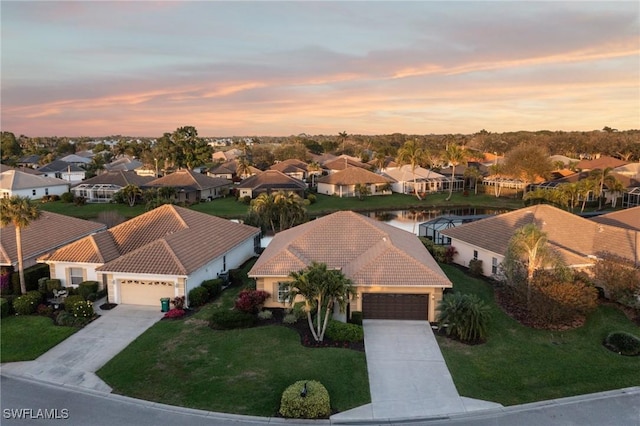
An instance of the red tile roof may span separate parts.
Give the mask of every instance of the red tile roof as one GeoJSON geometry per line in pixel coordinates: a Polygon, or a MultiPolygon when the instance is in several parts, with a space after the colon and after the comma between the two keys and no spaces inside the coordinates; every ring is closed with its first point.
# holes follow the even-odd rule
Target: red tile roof
{"type": "Polygon", "coordinates": [[[424,246],[414,234],[350,211],[341,211],[306,223],[277,234],[249,272],[249,276],[254,277],[268,276],[287,277],[290,272],[303,269],[314,261],[324,263],[330,268],[339,269],[358,286],[418,286],[452,287],[451,283],[424,246]]]}
{"type": "Polygon", "coordinates": [[[323,177],[318,179],[316,182],[336,185],[352,185],[359,184],[391,183],[395,181],[388,177],[379,175],[362,168],[356,167],[350,167],[345,169],[323,177]]]}

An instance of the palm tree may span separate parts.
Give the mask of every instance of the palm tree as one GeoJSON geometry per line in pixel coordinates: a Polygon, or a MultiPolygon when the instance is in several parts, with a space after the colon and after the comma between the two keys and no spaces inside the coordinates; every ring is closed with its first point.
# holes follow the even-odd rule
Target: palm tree
{"type": "Polygon", "coordinates": [[[348,138],[348,135],[346,131],[344,131],[339,133],[339,136],[342,141],[342,146],[343,144],[342,150],[343,155],[345,152],[346,147],[345,146],[346,139],[348,138]]]}
{"type": "Polygon", "coordinates": [[[292,272],[289,276],[294,280],[289,282],[289,290],[285,296],[289,303],[293,303],[296,297],[300,296],[304,298],[309,327],[315,340],[319,342],[323,341],[324,336],[333,307],[337,304],[342,312],[345,309],[349,299],[354,292],[351,280],[347,278],[339,270],[329,270],[326,264],[313,262],[306,268],[298,272],[292,272]],[[311,312],[316,307],[316,327],[314,327],[311,312]]]}
{"type": "Polygon", "coordinates": [[[587,201],[589,197],[589,194],[597,189],[597,182],[592,179],[587,178],[581,180],[577,183],[578,191],[579,196],[582,198],[582,203],[581,212],[583,212],[587,201]]]}
{"type": "Polygon", "coordinates": [[[255,198],[250,204],[250,209],[255,212],[260,219],[260,222],[265,225],[269,225],[274,235],[275,233],[274,214],[275,208],[273,198],[270,194],[266,193],[262,193],[255,198]]]}
{"type": "Polygon", "coordinates": [[[531,294],[531,287],[535,271],[549,263],[553,260],[554,254],[547,244],[548,241],[547,234],[540,229],[534,223],[530,223],[516,230],[510,241],[508,250],[518,258],[522,260],[526,263],[527,277],[527,306],[530,306],[531,294]]]}
{"type": "Polygon", "coordinates": [[[241,178],[245,178],[251,174],[251,165],[250,163],[245,155],[240,155],[236,161],[237,166],[236,169],[236,175],[241,178]]]}
{"type": "Polygon", "coordinates": [[[426,160],[427,153],[417,141],[413,140],[405,142],[403,146],[398,151],[396,160],[400,165],[409,164],[413,175],[414,188],[414,192],[419,201],[421,198],[418,193],[415,170],[420,164],[426,160]]]}
{"type": "Polygon", "coordinates": [[[602,203],[604,187],[605,183],[611,184],[615,178],[611,173],[614,169],[611,167],[606,167],[603,169],[596,169],[590,172],[590,177],[598,182],[599,190],[598,196],[599,204],[598,208],[601,209],[602,207],[602,203]]]}
{"type": "Polygon", "coordinates": [[[573,212],[578,203],[579,198],[580,194],[580,188],[578,182],[567,182],[560,185],[555,189],[563,194],[567,201],[567,206],[569,210],[573,212]]]}
{"type": "Polygon", "coordinates": [[[371,194],[371,192],[370,188],[367,184],[359,183],[355,185],[355,192],[360,200],[362,201],[365,197],[371,194]]]}
{"type": "Polygon", "coordinates": [[[466,162],[468,156],[466,151],[461,147],[455,144],[450,144],[446,149],[444,155],[445,159],[449,164],[452,167],[451,180],[449,191],[449,195],[446,199],[448,202],[452,196],[453,189],[455,178],[455,166],[466,162]]]}
{"type": "Polygon", "coordinates": [[[482,179],[483,175],[477,167],[469,167],[464,171],[464,176],[473,179],[474,183],[474,192],[477,196],[477,193],[478,181],[482,179]]]}
{"type": "Polygon", "coordinates": [[[141,189],[137,186],[132,184],[128,184],[123,188],[121,190],[123,196],[127,201],[130,207],[134,206],[138,197],[142,195],[141,189]]]}
{"type": "Polygon", "coordinates": [[[8,198],[2,198],[0,206],[0,217],[2,225],[5,226],[12,224],[15,229],[16,246],[18,259],[18,265],[21,293],[26,295],[26,284],[24,276],[24,268],[21,233],[22,229],[28,227],[31,222],[38,219],[41,213],[37,206],[30,203],[29,197],[13,196],[8,198]]]}
{"type": "Polygon", "coordinates": [[[375,156],[374,159],[374,166],[378,171],[382,171],[385,167],[386,163],[386,158],[387,158],[386,154],[382,151],[378,151],[375,156]]]}
{"type": "Polygon", "coordinates": [[[609,191],[612,195],[612,208],[615,208],[617,204],[617,200],[621,194],[625,191],[626,187],[625,186],[622,182],[617,179],[615,179],[612,183],[608,184],[608,187],[609,191]]]}

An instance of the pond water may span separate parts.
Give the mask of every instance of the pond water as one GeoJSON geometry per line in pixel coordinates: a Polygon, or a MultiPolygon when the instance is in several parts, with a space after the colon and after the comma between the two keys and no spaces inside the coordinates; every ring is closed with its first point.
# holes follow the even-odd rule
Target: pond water
{"type": "MultiPolygon", "coordinates": [[[[474,215],[488,215],[506,213],[508,210],[477,208],[467,207],[469,208],[433,209],[388,210],[365,212],[359,212],[366,216],[386,223],[412,233],[418,235],[420,224],[445,215],[467,216],[474,215]]],[[[264,236],[261,241],[261,246],[266,247],[274,236],[264,236]]]]}

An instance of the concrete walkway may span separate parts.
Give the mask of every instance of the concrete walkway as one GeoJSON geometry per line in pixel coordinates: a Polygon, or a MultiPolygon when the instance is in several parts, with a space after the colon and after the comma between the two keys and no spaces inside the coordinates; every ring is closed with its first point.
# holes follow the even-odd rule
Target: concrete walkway
{"type": "Polygon", "coordinates": [[[364,320],[365,347],[372,403],[332,416],[332,420],[367,419],[375,420],[435,417],[451,414],[498,408],[503,406],[496,403],[460,397],[447,367],[429,323],[424,321],[364,320]]]}
{"type": "Polygon", "coordinates": [[[98,308],[104,301],[94,303],[97,312],[100,316],[89,324],[33,361],[9,363],[4,364],[0,367],[2,372],[59,385],[65,385],[95,390],[105,392],[112,392],[111,388],[94,373],[151,326],[163,317],[159,307],[155,307],[131,305],[119,305],[111,310],[103,311],[98,308]]]}

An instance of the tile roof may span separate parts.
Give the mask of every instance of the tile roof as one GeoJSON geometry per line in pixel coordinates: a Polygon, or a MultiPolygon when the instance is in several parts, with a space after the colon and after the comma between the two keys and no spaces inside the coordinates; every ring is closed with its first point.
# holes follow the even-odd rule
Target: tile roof
{"type": "Polygon", "coordinates": [[[399,182],[403,182],[413,181],[414,179],[448,179],[443,175],[435,172],[431,170],[420,167],[416,167],[415,171],[411,170],[411,165],[405,165],[395,168],[387,168],[383,174],[399,182]],[[415,173],[415,178],[414,175],[414,171],[415,173]]]}
{"type": "Polygon", "coordinates": [[[608,251],[626,258],[637,261],[640,238],[637,231],[629,230],[601,224],[549,205],[541,204],[490,217],[442,231],[441,234],[452,238],[454,247],[456,240],[502,255],[506,253],[509,241],[516,229],[533,222],[547,234],[549,243],[555,248],[569,265],[585,264],[593,261],[588,256],[595,256],[598,252],[608,251]]]}
{"type": "Polygon", "coordinates": [[[124,187],[130,184],[140,187],[144,186],[150,181],[154,180],[154,176],[141,176],[132,171],[116,170],[118,171],[107,171],[78,183],[75,186],[82,184],[92,185],[97,184],[112,184],[120,187],[124,187]]]}
{"type": "Polygon", "coordinates": [[[0,188],[15,190],[36,188],[66,185],[70,184],[66,181],[52,177],[44,177],[16,170],[10,170],[0,173],[0,188]]]}
{"type": "Polygon", "coordinates": [[[629,208],[605,214],[591,218],[594,222],[633,230],[640,231],[640,206],[637,207],[629,208]]]}
{"type": "Polygon", "coordinates": [[[599,158],[590,160],[580,160],[576,166],[577,169],[586,170],[605,169],[603,168],[609,167],[616,168],[628,164],[628,161],[620,160],[620,159],[608,156],[600,156],[599,158]]]}
{"type": "Polygon", "coordinates": [[[391,183],[395,181],[392,178],[380,175],[359,167],[350,167],[345,169],[323,177],[318,179],[316,182],[336,185],[354,185],[359,183],[364,184],[387,183],[391,183]]]}
{"type": "Polygon", "coordinates": [[[232,184],[232,182],[226,179],[218,177],[212,177],[205,174],[193,172],[193,171],[182,169],[153,180],[147,183],[146,186],[151,187],[174,187],[189,188],[195,190],[205,190],[211,188],[215,188],[227,186],[232,184]]]}
{"type": "Polygon", "coordinates": [[[290,272],[303,269],[314,261],[327,264],[330,269],[339,269],[358,286],[425,286],[452,287],[451,283],[424,246],[414,234],[350,211],[340,211],[276,234],[249,273],[250,277],[270,276],[287,277],[290,272]]]}
{"type": "Polygon", "coordinates": [[[355,167],[368,169],[368,165],[350,158],[341,156],[337,158],[330,160],[322,164],[323,167],[330,170],[343,170],[350,167],[355,167]]]}
{"type": "Polygon", "coordinates": [[[47,261],[103,263],[96,271],[103,271],[141,274],[146,273],[174,275],[188,275],[212,260],[217,258],[248,239],[259,235],[259,229],[181,207],[170,205],[164,205],[103,232],[64,247],[51,255],[47,261]]]}
{"type": "Polygon", "coordinates": [[[268,170],[244,179],[236,188],[248,188],[254,190],[259,190],[265,188],[269,188],[289,190],[298,190],[306,188],[306,184],[300,180],[287,175],[277,170],[268,170]]]}
{"type": "MultiPolygon", "coordinates": [[[[93,233],[106,229],[106,225],[99,223],[43,211],[39,219],[31,222],[29,226],[21,230],[23,254],[25,259],[34,258],[40,256],[93,233]]],[[[0,233],[0,264],[5,265],[17,263],[17,251],[15,237],[15,229],[13,225],[2,226],[0,233]]]]}
{"type": "Polygon", "coordinates": [[[60,160],[55,160],[39,168],[38,171],[41,174],[45,173],[60,172],[68,171],[79,172],[85,172],[86,170],[72,163],[60,160]]]}

